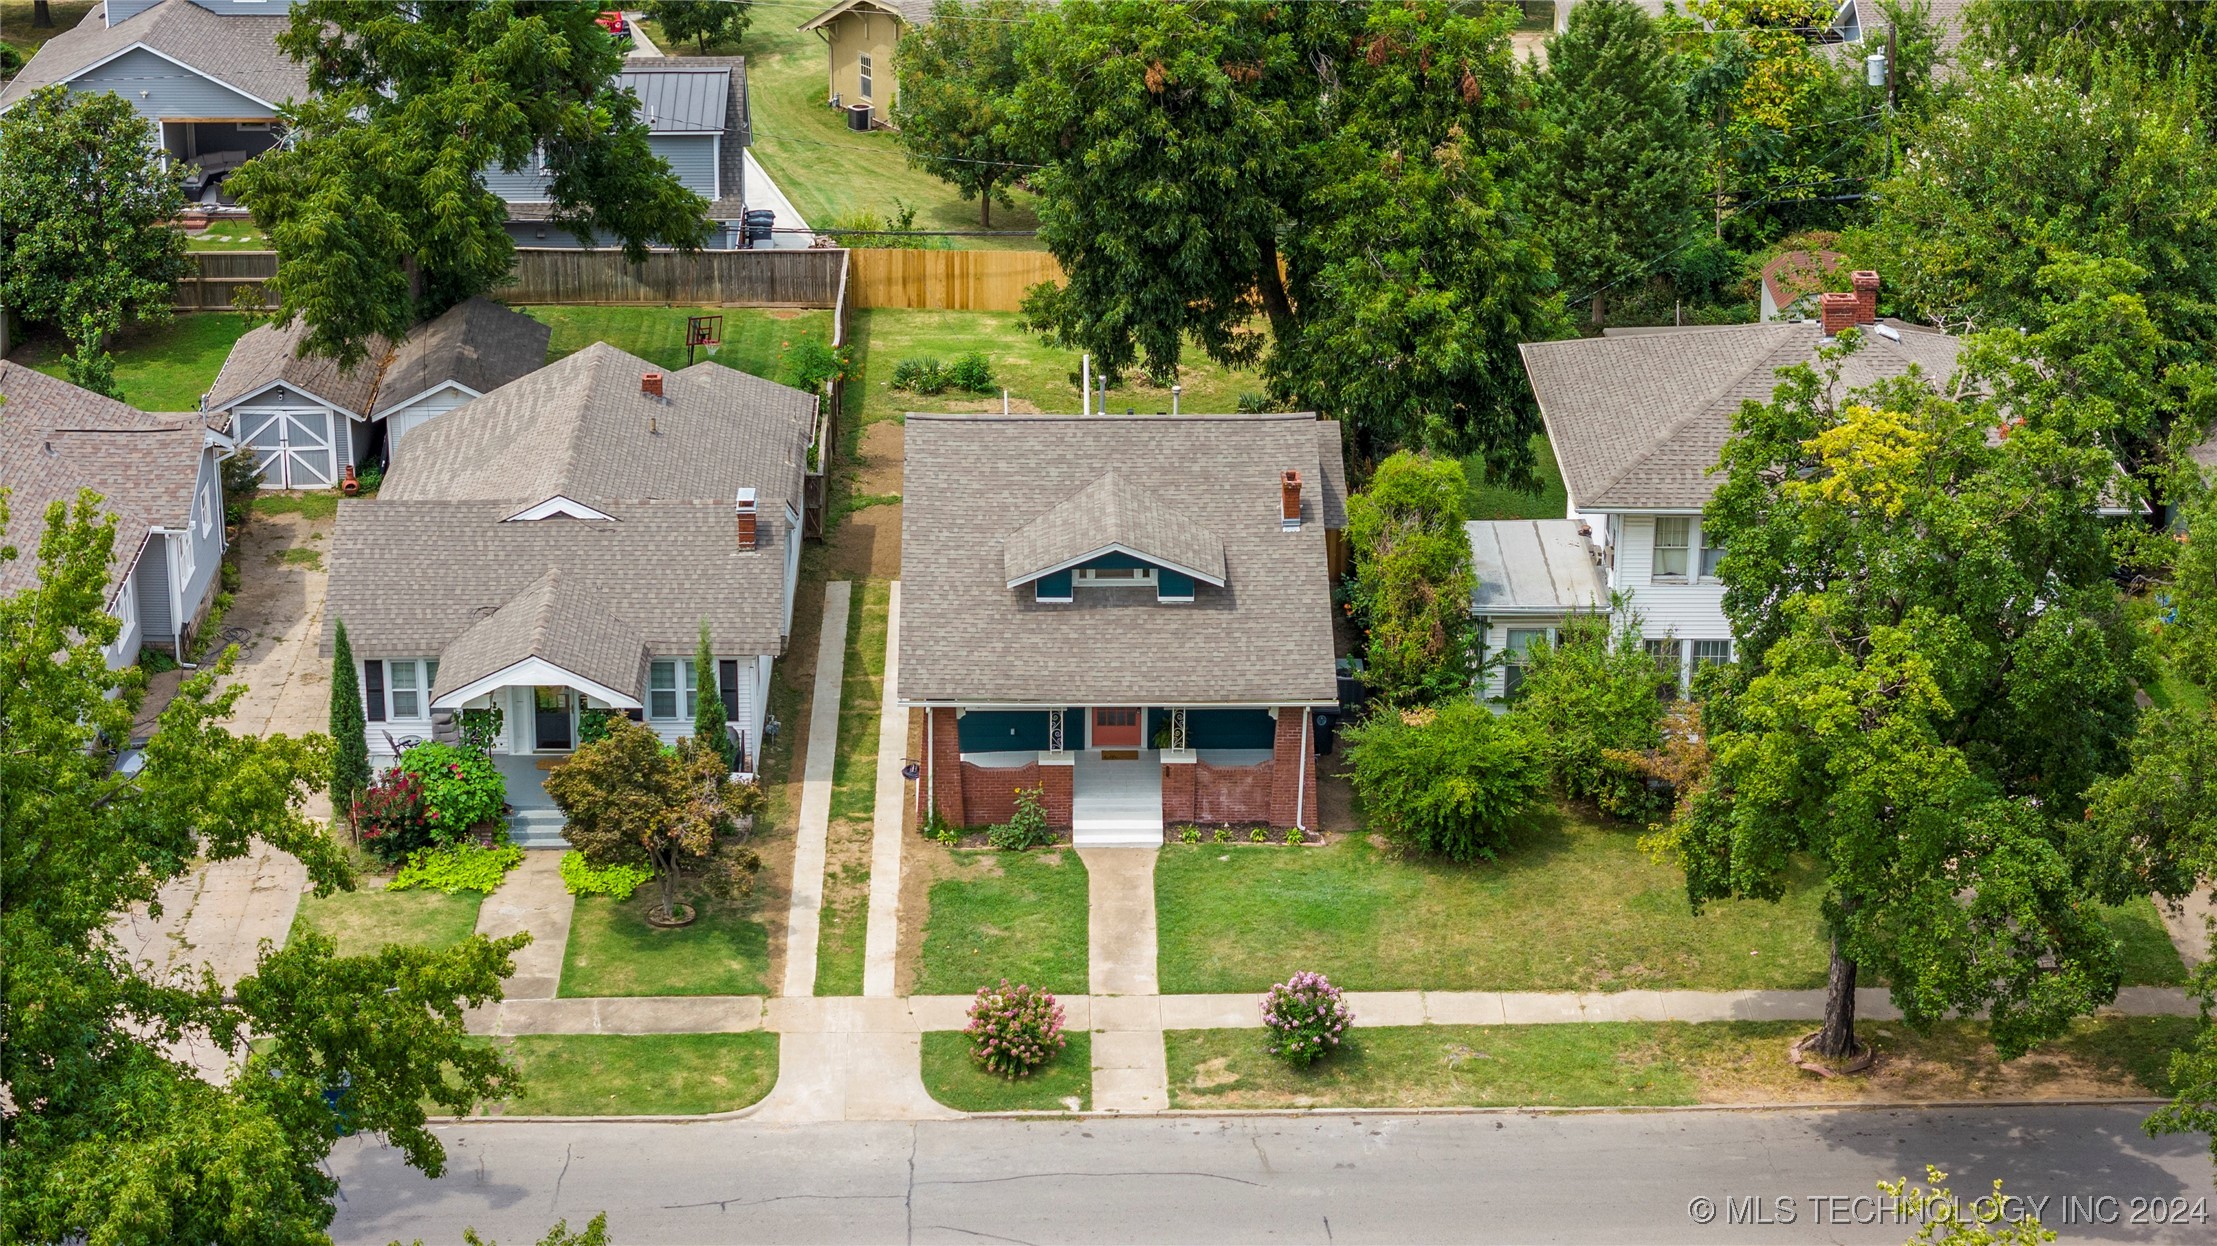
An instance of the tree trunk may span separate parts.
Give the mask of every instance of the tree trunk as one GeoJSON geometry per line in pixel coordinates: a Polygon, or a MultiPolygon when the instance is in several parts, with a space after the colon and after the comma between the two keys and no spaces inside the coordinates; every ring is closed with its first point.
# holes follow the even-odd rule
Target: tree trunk
{"type": "Polygon", "coordinates": [[[34,0],[32,25],[37,28],[51,28],[55,25],[50,8],[50,0],[34,0]]]}
{"type": "Polygon", "coordinates": [[[1262,264],[1258,279],[1263,305],[1272,327],[1273,336],[1282,347],[1292,341],[1297,327],[1294,315],[1280,269],[1279,256],[1274,239],[1266,237],[1263,242],[1262,264]]]}
{"type": "Polygon", "coordinates": [[[1603,325],[1605,320],[1605,292],[1596,289],[1591,299],[1591,322],[1597,326],[1603,325]]]}
{"type": "Polygon", "coordinates": [[[989,182],[981,189],[981,228],[992,229],[991,211],[993,184],[989,182]]]}
{"type": "Polygon", "coordinates": [[[1829,1060],[1844,1061],[1853,1057],[1858,1049],[1855,1032],[1857,964],[1843,953],[1838,935],[1832,940],[1824,1018],[1816,1040],[1811,1047],[1812,1052],[1829,1060]]]}
{"type": "Polygon", "coordinates": [[[675,891],[676,863],[673,854],[666,855],[656,851],[651,857],[655,862],[660,900],[660,915],[665,920],[675,921],[675,891]]]}

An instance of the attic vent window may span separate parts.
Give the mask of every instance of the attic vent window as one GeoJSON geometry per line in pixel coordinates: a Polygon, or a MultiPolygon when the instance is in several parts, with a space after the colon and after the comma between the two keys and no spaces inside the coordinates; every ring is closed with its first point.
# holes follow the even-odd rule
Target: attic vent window
{"type": "Polygon", "coordinates": [[[1157,570],[1152,567],[1080,567],[1075,570],[1074,580],[1076,585],[1082,587],[1154,587],[1157,581],[1157,570]]]}

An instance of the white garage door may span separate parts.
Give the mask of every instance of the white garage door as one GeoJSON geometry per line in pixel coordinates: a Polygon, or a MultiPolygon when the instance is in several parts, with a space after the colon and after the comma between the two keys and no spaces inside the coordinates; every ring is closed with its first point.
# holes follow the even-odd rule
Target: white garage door
{"type": "Polygon", "coordinates": [[[340,460],[333,441],[331,412],[323,409],[262,409],[242,413],[243,441],[253,450],[265,484],[286,489],[323,488],[336,484],[340,460]]]}

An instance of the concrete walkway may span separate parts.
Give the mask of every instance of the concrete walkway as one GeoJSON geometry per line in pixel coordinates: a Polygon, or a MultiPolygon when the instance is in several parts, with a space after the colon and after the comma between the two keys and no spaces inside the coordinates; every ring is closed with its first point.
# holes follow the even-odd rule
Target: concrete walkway
{"type": "Polygon", "coordinates": [[[1153,871],[1159,853],[1156,848],[1079,848],[1089,880],[1089,1029],[1091,1033],[1093,1106],[1101,1111],[1160,1111],[1168,1108],[1167,1072],[1157,971],[1157,928],[1153,871]]]}
{"type": "Polygon", "coordinates": [[[843,662],[852,586],[847,580],[827,583],[810,709],[809,728],[788,920],[783,996],[812,996],[816,979],[831,790],[833,781],[843,676],[843,662]]]}
{"type": "Polygon", "coordinates": [[[889,997],[895,994],[901,864],[906,788],[901,772],[907,741],[907,716],[899,707],[897,690],[900,613],[900,583],[890,584],[873,824],[871,868],[863,988],[864,996],[889,997]]]}
{"type": "Polygon", "coordinates": [[[559,874],[560,852],[532,851],[481,904],[475,933],[491,938],[500,938],[519,933],[530,933],[532,941],[514,954],[515,972],[505,986],[506,1001],[551,1000],[557,993],[575,900],[568,892],[559,874]]]}
{"type": "Polygon", "coordinates": [[[2202,879],[2193,891],[2176,905],[2159,899],[2156,903],[2171,938],[2185,965],[2190,969],[2209,959],[2213,935],[2217,932],[2217,884],[2202,879]]]}
{"type": "Polygon", "coordinates": [[[952,1119],[963,1115],[932,1100],[921,1076],[921,1034],[925,1028],[957,1028],[968,999],[960,998],[954,1027],[943,1024],[948,1009],[944,1003],[927,1004],[922,1014],[911,1008],[909,1000],[847,997],[818,999],[783,998],[767,1001],[767,1027],[781,1033],[779,1079],[755,1116],[766,1122],[805,1123],[851,1120],[904,1120],[952,1119]]]}

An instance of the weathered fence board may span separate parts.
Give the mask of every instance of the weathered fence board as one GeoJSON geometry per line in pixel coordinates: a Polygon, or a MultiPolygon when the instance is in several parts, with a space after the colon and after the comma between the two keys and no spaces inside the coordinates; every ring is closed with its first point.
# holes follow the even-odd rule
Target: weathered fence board
{"type": "Polygon", "coordinates": [[[275,303],[262,288],[262,284],[277,273],[276,252],[264,251],[201,251],[187,253],[194,271],[177,284],[173,307],[180,311],[222,311],[238,306],[233,300],[239,291],[247,291],[246,306],[258,309],[274,309],[275,303]]]}
{"type": "Polygon", "coordinates": [[[666,252],[651,253],[642,264],[630,264],[620,252],[546,249],[518,249],[512,282],[497,289],[493,295],[507,302],[571,304],[658,303],[705,305],[827,307],[834,305],[843,255],[837,249],[704,251],[689,256],[666,252]]]}
{"type": "Polygon", "coordinates": [[[1010,251],[938,251],[883,249],[853,249],[852,297],[856,307],[1000,311],[1019,310],[1027,290],[1043,282],[1061,283],[1065,278],[1059,262],[1048,252],[1010,251]]]}

